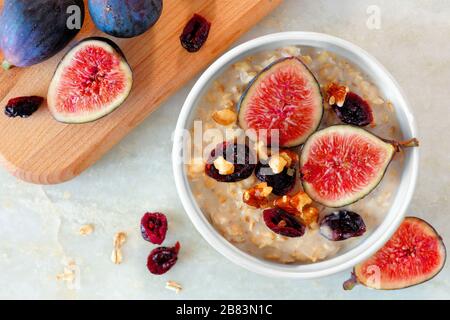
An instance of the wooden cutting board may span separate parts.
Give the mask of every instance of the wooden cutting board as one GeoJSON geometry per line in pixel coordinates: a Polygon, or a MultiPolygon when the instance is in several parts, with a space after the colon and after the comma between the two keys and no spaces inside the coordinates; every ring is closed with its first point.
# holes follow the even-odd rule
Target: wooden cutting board
{"type": "MultiPolygon", "coordinates": [[[[11,119],[0,113],[0,160],[13,175],[28,182],[43,184],[56,184],[72,179],[94,163],[140,123],[166,99],[184,84],[205,68],[243,34],[280,4],[283,0],[164,0],[164,10],[161,19],[151,30],[139,37],[132,39],[113,39],[123,50],[134,72],[134,88],[128,100],[116,111],[104,118],[92,123],[79,125],[69,125],[56,122],[48,112],[46,106],[42,106],[33,116],[27,119],[11,119]],[[190,54],[181,47],[179,37],[185,25],[194,13],[199,13],[212,22],[212,26],[209,38],[206,44],[198,53],[190,54]]],[[[54,71],[66,49],[57,56],[39,65],[24,69],[17,68],[7,71],[0,71],[0,106],[2,110],[10,98],[21,96],[36,95],[46,97],[48,87],[54,71]]],[[[95,28],[89,16],[77,39],[95,35],[104,35],[95,28]]]]}

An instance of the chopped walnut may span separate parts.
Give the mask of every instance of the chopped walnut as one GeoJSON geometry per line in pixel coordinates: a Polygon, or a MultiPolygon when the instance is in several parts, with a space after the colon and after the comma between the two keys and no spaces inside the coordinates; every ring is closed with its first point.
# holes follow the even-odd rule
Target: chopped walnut
{"type": "Polygon", "coordinates": [[[88,235],[94,232],[94,226],[91,224],[87,224],[82,226],[81,226],[79,230],[79,234],[83,236],[88,235]]]}
{"type": "Polygon", "coordinates": [[[244,191],[243,196],[243,201],[248,205],[257,208],[263,208],[268,207],[269,203],[268,197],[272,194],[273,188],[268,186],[266,182],[263,182],[253,187],[248,190],[244,191]]]}
{"type": "Polygon", "coordinates": [[[123,260],[122,252],[121,251],[122,247],[126,240],[126,233],[122,232],[119,232],[115,234],[113,243],[114,247],[114,249],[111,256],[111,259],[114,264],[121,264],[123,260]]]}
{"type": "Polygon", "coordinates": [[[166,282],[166,287],[167,289],[175,291],[177,294],[181,292],[182,288],[182,286],[176,282],[174,281],[170,281],[170,280],[166,282]]]}
{"type": "Polygon", "coordinates": [[[297,153],[290,150],[284,150],[280,152],[280,157],[281,157],[287,161],[287,165],[288,167],[292,167],[297,163],[299,162],[299,158],[297,153]]]}
{"type": "Polygon", "coordinates": [[[300,218],[307,226],[311,226],[318,221],[319,213],[318,209],[312,206],[312,200],[305,192],[301,191],[296,194],[292,196],[287,195],[274,201],[273,205],[282,209],[300,218]]]}
{"type": "Polygon", "coordinates": [[[304,192],[300,191],[291,198],[290,201],[291,205],[292,205],[300,212],[302,212],[304,207],[308,205],[312,204],[312,199],[304,192]]]}
{"type": "Polygon", "coordinates": [[[342,86],[333,82],[329,84],[327,90],[326,89],[327,96],[327,100],[330,105],[338,105],[336,106],[341,107],[344,105],[349,89],[347,86],[342,86]]]}
{"type": "Polygon", "coordinates": [[[288,162],[285,158],[278,154],[279,155],[274,155],[270,157],[269,161],[269,165],[272,170],[275,174],[279,174],[279,173],[283,172],[284,168],[287,166],[288,162]]]}
{"type": "Polygon", "coordinates": [[[312,226],[318,223],[319,215],[319,210],[313,206],[307,205],[302,211],[299,216],[300,218],[306,225],[311,227],[312,226]]]}
{"type": "Polygon", "coordinates": [[[224,109],[219,111],[215,111],[212,116],[213,120],[217,123],[224,126],[228,126],[234,124],[237,120],[237,113],[230,109],[224,109]]]}
{"type": "Polygon", "coordinates": [[[219,156],[214,162],[214,167],[218,170],[220,175],[228,175],[233,174],[235,169],[233,163],[231,163],[226,160],[225,160],[223,156],[219,156]]]}
{"type": "Polygon", "coordinates": [[[276,207],[278,207],[291,213],[295,214],[296,212],[296,208],[290,205],[290,196],[285,195],[285,196],[282,197],[274,200],[273,206],[276,207]]]}

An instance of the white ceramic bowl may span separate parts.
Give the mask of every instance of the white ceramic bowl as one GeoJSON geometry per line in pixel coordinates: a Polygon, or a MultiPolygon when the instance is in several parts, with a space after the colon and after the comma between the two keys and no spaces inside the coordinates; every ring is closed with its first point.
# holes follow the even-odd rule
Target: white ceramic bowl
{"type": "Polygon", "coordinates": [[[327,260],[311,264],[297,265],[285,265],[260,259],[243,252],[221,236],[210,223],[197,204],[190,188],[185,166],[180,160],[180,155],[183,143],[180,133],[185,129],[189,129],[192,125],[194,114],[200,98],[206,91],[212,80],[222,73],[230,65],[256,52],[292,45],[299,45],[320,48],[333,52],[349,60],[365,72],[378,87],[387,99],[393,102],[402,131],[405,137],[417,137],[415,121],[407,102],[398,84],[384,67],[374,58],[359,47],[341,39],[324,34],[305,32],[286,32],[264,36],[242,44],[226,53],[208,68],[196,83],[186,100],[179,117],[176,130],[173,153],[173,167],[177,190],[186,211],[194,225],[201,234],[216,250],[235,263],[251,271],[268,276],[303,279],[322,277],[348,269],[371,256],[391,237],[403,219],[414,192],[418,173],[419,152],[417,148],[407,151],[398,191],[381,225],[356,247],[327,260]]]}

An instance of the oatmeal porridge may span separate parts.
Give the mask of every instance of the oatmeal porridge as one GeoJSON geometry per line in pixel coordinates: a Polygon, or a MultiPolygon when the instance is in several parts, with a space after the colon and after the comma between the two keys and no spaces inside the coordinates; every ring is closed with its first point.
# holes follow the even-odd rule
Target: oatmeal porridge
{"type": "MultiPolygon", "coordinates": [[[[302,184],[302,171],[300,167],[303,141],[300,136],[295,140],[300,146],[289,145],[280,132],[281,149],[277,153],[253,136],[249,135],[239,116],[238,105],[242,109],[245,96],[251,94],[251,86],[258,82],[262,73],[273,80],[276,75],[269,73],[278,62],[295,58],[303,63],[298,68],[306,66],[303,74],[310,72],[317,81],[317,94],[310,99],[313,103],[320,98],[321,113],[297,121],[311,121],[310,131],[304,134],[310,136],[313,132],[346,122],[348,118],[357,119],[359,123],[353,123],[380,137],[398,141],[402,139],[394,107],[360,70],[345,59],[329,52],[308,47],[293,46],[254,54],[232,65],[214,81],[199,103],[192,128],[193,137],[199,128],[202,133],[200,137],[202,144],[192,143],[193,158],[187,168],[191,188],[198,204],[211,223],[224,238],[242,250],[257,257],[282,263],[311,263],[327,259],[354,246],[376,229],[383,219],[393,200],[399,181],[404,156],[401,151],[396,154],[386,171],[379,185],[367,195],[344,206],[326,206],[315,200],[311,193],[305,193],[302,184]],[[356,212],[363,226],[351,236],[340,238],[335,241],[321,225],[334,217],[353,218],[348,213],[356,212]],[[220,156],[211,157],[220,145],[226,151],[237,149],[234,140],[244,141],[247,149],[243,149],[242,164],[220,156]],[[353,102],[370,109],[370,117],[361,118],[361,111],[340,109],[346,101],[351,108],[353,102]],[[267,169],[273,173],[272,177],[262,175],[262,169],[267,169]],[[244,165],[253,157],[258,158],[255,165],[244,165]],[[317,120],[317,126],[312,123],[317,120]]],[[[262,80],[262,88],[268,90],[262,80]]],[[[290,119],[283,119],[287,124],[290,119]]]]}

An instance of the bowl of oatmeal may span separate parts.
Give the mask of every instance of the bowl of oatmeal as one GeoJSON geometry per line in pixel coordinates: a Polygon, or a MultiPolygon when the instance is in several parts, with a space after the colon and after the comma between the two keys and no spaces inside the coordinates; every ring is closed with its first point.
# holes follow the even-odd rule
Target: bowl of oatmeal
{"type": "MultiPolygon", "coordinates": [[[[415,121],[399,85],[379,62],[362,49],[344,40],[323,34],[304,32],[286,32],[261,37],[243,44],[226,53],[208,68],[196,83],[186,100],[178,119],[173,148],[173,164],[176,186],[184,207],[194,225],[208,243],[227,258],[247,269],[267,276],[304,279],[326,276],[350,268],[375,253],[390,237],[401,223],[412,197],[417,179],[419,154],[417,148],[404,149],[402,144],[393,141],[404,141],[417,136],[415,121]],[[314,156],[312,140],[317,136],[322,139],[326,132],[340,133],[349,131],[356,134],[360,133],[393,152],[380,167],[378,175],[373,174],[367,188],[338,200],[336,193],[322,199],[314,189],[316,181],[307,181],[307,159],[314,156]],[[277,136],[278,144],[273,143],[274,135],[264,133],[265,143],[259,140],[261,134],[246,130],[263,118],[273,127],[278,125],[282,129],[277,136]],[[284,70],[292,71],[294,76],[277,77],[284,70]],[[265,111],[269,109],[276,114],[263,117],[265,111]],[[281,108],[274,106],[286,100],[281,108]],[[287,82],[292,88],[284,90],[287,82]],[[291,97],[298,93],[297,101],[291,97]],[[301,121],[303,130],[298,129],[301,121]],[[305,86],[310,89],[303,92],[305,86]]],[[[372,154],[364,149],[355,161],[360,164],[363,155],[372,154]]],[[[321,177],[333,170],[331,166],[325,168],[321,177]]],[[[341,173],[331,173],[337,180],[341,179],[341,173]]],[[[339,193],[343,187],[330,189],[339,193]]]]}

